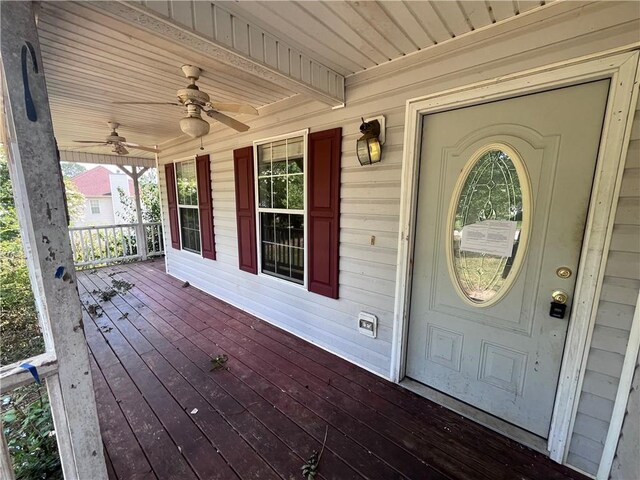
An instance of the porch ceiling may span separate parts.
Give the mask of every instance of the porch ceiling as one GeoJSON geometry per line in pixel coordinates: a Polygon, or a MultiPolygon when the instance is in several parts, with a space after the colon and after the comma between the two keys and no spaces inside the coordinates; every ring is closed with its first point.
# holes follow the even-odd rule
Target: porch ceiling
{"type": "MultiPolygon", "coordinates": [[[[216,101],[248,103],[257,108],[274,103],[300,93],[285,81],[280,82],[220,62],[179,42],[166,43],[169,39],[154,35],[142,18],[154,18],[177,27],[187,33],[203,36],[197,22],[202,23],[203,4],[213,4],[209,11],[212,34],[208,40],[242,56],[242,48],[235,43],[235,24],[247,29],[257,29],[276,41],[276,49],[285,45],[288,52],[300,52],[300,60],[308,60],[337,75],[348,76],[516,16],[550,2],[536,0],[484,1],[332,1],[328,2],[282,1],[221,1],[207,2],[185,1],[93,2],[42,2],[38,16],[38,27],[56,137],[61,148],[105,154],[111,153],[109,148],[89,148],[72,143],[77,139],[102,140],[109,132],[106,121],[115,121],[121,124],[119,131],[128,141],[148,145],[161,144],[181,135],[178,122],[183,113],[180,108],[170,106],[114,105],[116,101],[148,100],[154,102],[174,102],[176,90],[187,83],[179,67],[187,62],[202,67],[204,71],[198,85],[216,101]],[[220,41],[221,16],[226,18],[231,36],[227,45],[220,41]],[[126,9],[135,13],[126,20],[118,17],[126,9]]],[[[246,59],[256,61],[252,46],[247,46],[246,59]]],[[[150,153],[131,151],[134,156],[153,157],[150,153]]],[[[279,59],[276,67],[264,61],[265,67],[282,70],[279,59]]],[[[267,57],[267,41],[261,54],[267,57]]]]}

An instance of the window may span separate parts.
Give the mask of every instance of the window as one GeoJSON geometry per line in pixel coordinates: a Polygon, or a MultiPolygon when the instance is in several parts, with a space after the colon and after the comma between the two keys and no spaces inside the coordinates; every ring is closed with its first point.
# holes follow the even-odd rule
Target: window
{"type": "Polygon", "coordinates": [[[95,199],[91,199],[90,202],[91,213],[94,214],[100,214],[100,204],[99,200],[95,199]]]}
{"type": "Polygon", "coordinates": [[[199,211],[198,194],[196,170],[196,163],[194,160],[175,163],[178,214],[180,227],[180,235],[183,249],[192,252],[200,254],[201,249],[200,232],[199,211]]]}
{"type": "Polygon", "coordinates": [[[256,144],[257,166],[256,172],[257,194],[258,228],[261,272],[300,284],[304,284],[305,276],[305,175],[306,153],[306,135],[298,135],[293,137],[256,144]]]}

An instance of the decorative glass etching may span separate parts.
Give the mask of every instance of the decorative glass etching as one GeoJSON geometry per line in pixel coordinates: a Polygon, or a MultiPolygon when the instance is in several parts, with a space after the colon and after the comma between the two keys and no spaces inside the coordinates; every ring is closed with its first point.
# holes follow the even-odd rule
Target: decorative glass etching
{"type": "Polygon", "coordinates": [[[476,305],[486,306],[495,303],[505,293],[515,277],[524,251],[523,230],[527,230],[529,213],[525,207],[529,197],[528,184],[521,161],[510,148],[510,154],[500,148],[485,148],[474,155],[460,178],[454,195],[452,209],[455,213],[452,227],[452,248],[450,252],[450,264],[453,272],[454,282],[466,299],[476,305]]]}

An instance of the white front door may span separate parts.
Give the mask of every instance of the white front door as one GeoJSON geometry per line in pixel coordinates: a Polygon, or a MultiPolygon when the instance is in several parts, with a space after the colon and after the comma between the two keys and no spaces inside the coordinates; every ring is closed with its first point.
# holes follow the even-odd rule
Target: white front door
{"type": "Polygon", "coordinates": [[[544,438],[548,435],[573,294],[609,86],[609,80],[598,81],[424,116],[423,124],[406,370],[407,376],[544,438]],[[558,290],[567,295],[565,318],[550,315],[552,294],[558,290]]]}

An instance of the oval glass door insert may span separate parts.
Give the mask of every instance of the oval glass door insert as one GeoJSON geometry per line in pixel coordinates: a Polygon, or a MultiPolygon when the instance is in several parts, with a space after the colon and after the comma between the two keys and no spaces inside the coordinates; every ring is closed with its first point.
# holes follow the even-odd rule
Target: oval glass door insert
{"type": "Polygon", "coordinates": [[[449,230],[452,239],[448,245],[449,268],[454,286],[465,302],[478,306],[488,306],[496,303],[506,294],[518,274],[526,249],[530,218],[530,191],[528,178],[523,162],[513,148],[500,144],[493,144],[484,147],[476,152],[467,163],[458,180],[451,200],[449,230]]]}

